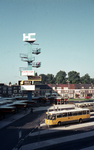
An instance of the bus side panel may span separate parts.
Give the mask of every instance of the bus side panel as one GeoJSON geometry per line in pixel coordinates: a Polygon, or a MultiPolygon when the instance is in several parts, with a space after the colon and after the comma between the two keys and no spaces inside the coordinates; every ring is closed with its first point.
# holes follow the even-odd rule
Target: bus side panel
{"type": "MultiPolygon", "coordinates": [[[[79,119],[86,120],[88,120],[90,118],[90,114],[87,114],[83,115],[71,116],[66,117],[61,120],[62,124],[64,122],[68,123],[66,122],[72,122],[79,121],[79,119]]],[[[60,120],[59,118],[58,121],[60,120]]]]}
{"type": "Polygon", "coordinates": [[[66,122],[68,121],[68,117],[63,117],[61,118],[57,118],[57,125],[58,123],[59,122],[63,122],[61,123],[66,122]]]}
{"type": "Polygon", "coordinates": [[[45,119],[45,124],[50,125],[52,125],[52,120],[49,120],[45,119]]]}

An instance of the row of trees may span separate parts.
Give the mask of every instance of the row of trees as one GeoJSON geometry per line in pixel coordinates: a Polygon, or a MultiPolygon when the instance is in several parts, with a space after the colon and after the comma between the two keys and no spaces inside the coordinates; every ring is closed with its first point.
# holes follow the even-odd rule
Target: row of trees
{"type": "MultiPolygon", "coordinates": [[[[40,74],[41,78],[42,76],[42,81],[40,82],[34,82],[37,84],[58,84],[56,83],[61,84],[67,84],[69,80],[70,85],[71,84],[80,84],[78,83],[85,84],[90,84],[90,83],[94,84],[94,78],[90,78],[89,74],[85,74],[84,76],[80,77],[80,73],[76,72],[77,71],[72,71],[68,72],[68,77],[65,71],[61,71],[61,69],[56,75],[55,77],[53,74],[49,74],[45,75],[46,74],[40,74]]],[[[37,76],[37,73],[36,74],[37,76]]]]}

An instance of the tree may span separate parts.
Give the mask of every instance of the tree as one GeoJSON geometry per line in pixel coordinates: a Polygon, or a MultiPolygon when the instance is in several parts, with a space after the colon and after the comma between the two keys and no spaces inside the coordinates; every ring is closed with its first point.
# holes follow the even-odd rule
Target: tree
{"type": "Polygon", "coordinates": [[[38,76],[37,72],[35,72],[35,76],[38,76]]]}
{"type": "Polygon", "coordinates": [[[46,75],[47,79],[46,80],[47,84],[53,84],[55,81],[54,75],[52,74],[48,74],[46,75]]]}
{"type": "Polygon", "coordinates": [[[9,86],[10,85],[13,83],[9,82],[9,86]]]}
{"type": "Polygon", "coordinates": [[[91,78],[91,82],[94,86],[94,78],[91,78]]]}
{"type": "Polygon", "coordinates": [[[90,78],[89,74],[85,74],[85,75],[81,77],[81,83],[84,84],[90,84],[92,80],[90,78]]]}
{"type": "Polygon", "coordinates": [[[61,84],[67,83],[66,82],[66,75],[67,75],[65,71],[61,71],[61,69],[56,75],[56,83],[61,84]]]}
{"type": "Polygon", "coordinates": [[[40,82],[41,84],[45,84],[47,81],[47,76],[44,74],[42,74],[38,75],[42,77],[42,80],[40,82]]]}
{"type": "Polygon", "coordinates": [[[74,71],[70,71],[69,73],[68,71],[68,80],[69,80],[71,84],[79,84],[80,82],[80,76],[78,72],[74,71]]]}

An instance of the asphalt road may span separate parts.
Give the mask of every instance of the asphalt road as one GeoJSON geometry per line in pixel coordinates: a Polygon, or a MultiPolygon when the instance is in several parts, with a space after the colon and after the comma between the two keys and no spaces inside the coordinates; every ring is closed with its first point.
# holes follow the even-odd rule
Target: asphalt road
{"type": "MultiPolygon", "coordinates": [[[[40,135],[40,130],[44,130],[48,128],[48,126],[43,126],[39,128],[37,128],[38,126],[39,120],[42,121],[44,120],[45,112],[46,111],[41,111],[37,112],[31,113],[16,121],[15,121],[7,126],[1,129],[0,130],[0,150],[12,150],[17,144],[19,140],[19,129],[21,126],[22,132],[22,139],[24,139],[23,141],[23,145],[25,145],[31,143],[42,141],[50,139],[72,135],[86,132],[94,130],[93,128],[90,128],[86,127],[81,129],[75,130],[64,130],[53,133],[48,134],[40,135]],[[26,136],[30,133],[36,132],[34,131],[38,131],[38,135],[36,136],[30,137],[32,136],[26,136]]],[[[62,144],[59,144],[42,148],[39,150],[57,150],[61,149],[66,150],[66,149],[73,150],[77,150],[86,147],[94,145],[94,137],[89,137],[79,140],[72,141],[70,142],[66,142],[62,144]]],[[[91,118],[89,122],[93,122],[94,120],[94,118],[91,118]]],[[[75,123],[71,125],[74,125],[78,123],[75,123]]]]}
{"type": "Polygon", "coordinates": [[[40,114],[40,120],[44,120],[43,119],[45,115],[44,111],[40,111],[42,112],[37,112],[31,113],[16,121],[15,121],[7,126],[1,129],[0,130],[0,150],[12,150],[17,144],[19,140],[19,129],[21,126],[22,130],[22,139],[24,139],[38,124],[39,117],[38,117],[40,114]]]}
{"type": "Polygon", "coordinates": [[[72,141],[71,142],[67,142],[60,144],[55,145],[48,147],[50,146],[46,147],[37,149],[35,150],[79,150],[84,148],[89,147],[94,145],[94,135],[93,137],[89,137],[84,139],[72,141]]]}

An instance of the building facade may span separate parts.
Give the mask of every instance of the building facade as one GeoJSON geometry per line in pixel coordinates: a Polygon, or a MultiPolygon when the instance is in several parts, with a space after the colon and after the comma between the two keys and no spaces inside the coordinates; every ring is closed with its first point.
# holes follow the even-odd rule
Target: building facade
{"type": "MultiPolygon", "coordinates": [[[[48,96],[46,95],[52,96],[56,96],[58,95],[63,97],[76,98],[87,98],[89,97],[94,98],[94,88],[93,84],[45,84],[43,85],[35,85],[35,91],[32,92],[32,95],[36,97],[39,96],[48,96]]],[[[21,91],[21,89],[20,85],[6,85],[3,83],[1,83],[0,86],[0,97],[7,97],[22,96],[27,94],[27,92],[25,91],[21,91]]]]}

